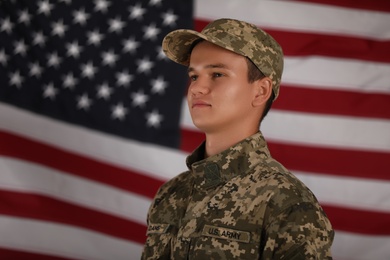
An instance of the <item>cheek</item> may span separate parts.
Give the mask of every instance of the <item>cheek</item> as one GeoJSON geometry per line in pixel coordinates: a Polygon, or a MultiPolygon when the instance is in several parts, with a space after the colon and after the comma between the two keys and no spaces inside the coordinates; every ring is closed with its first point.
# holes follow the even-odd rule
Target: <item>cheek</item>
{"type": "Polygon", "coordinates": [[[247,87],[249,87],[242,84],[241,85],[237,85],[226,88],[222,91],[221,92],[222,101],[226,100],[227,101],[231,102],[232,104],[243,103],[250,103],[250,92],[249,94],[247,87]]]}
{"type": "Polygon", "coordinates": [[[191,95],[191,94],[188,90],[186,97],[187,104],[189,105],[191,100],[192,100],[191,95]]]}
{"type": "Polygon", "coordinates": [[[232,110],[232,113],[246,114],[251,112],[253,107],[252,108],[252,103],[251,96],[249,93],[242,90],[241,90],[230,93],[228,100],[230,104],[230,110],[232,110]]]}

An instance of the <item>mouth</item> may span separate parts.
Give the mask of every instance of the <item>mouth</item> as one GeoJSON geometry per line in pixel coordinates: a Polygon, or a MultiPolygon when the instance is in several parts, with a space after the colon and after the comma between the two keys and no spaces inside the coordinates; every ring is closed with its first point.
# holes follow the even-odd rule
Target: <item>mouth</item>
{"type": "Polygon", "coordinates": [[[211,104],[208,103],[204,101],[200,100],[193,102],[191,107],[194,108],[210,107],[211,107],[211,104]]]}

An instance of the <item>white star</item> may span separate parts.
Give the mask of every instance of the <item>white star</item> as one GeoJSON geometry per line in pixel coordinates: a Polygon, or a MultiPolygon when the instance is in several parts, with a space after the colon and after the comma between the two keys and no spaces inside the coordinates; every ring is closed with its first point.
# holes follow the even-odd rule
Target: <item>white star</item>
{"type": "Polygon", "coordinates": [[[30,70],[29,72],[30,76],[34,76],[38,78],[40,78],[41,75],[43,71],[43,69],[39,64],[38,62],[34,63],[30,63],[29,66],[30,70]]]}
{"type": "Polygon", "coordinates": [[[160,126],[162,119],[163,121],[163,116],[160,114],[159,114],[157,110],[153,110],[151,113],[147,113],[146,116],[147,122],[147,126],[157,128],[160,126]]]}
{"type": "Polygon", "coordinates": [[[86,13],[84,9],[80,9],[79,11],[74,11],[73,14],[74,18],[73,23],[77,24],[78,22],[81,25],[85,25],[85,24],[87,20],[88,18],[89,20],[90,15],[86,13]]]}
{"type": "Polygon", "coordinates": [[[129,74],[127,71],[122,71],[124,72],[116,73],[117,80],[117,84],[118,86],[122,86],[127,87],[133,79],[133,75],[129,74]]]}
{"type": "Polygon", "coordinates": [[[41,47],[45,45],[46,38],[45,37],[42,32],[36,32],[38,33],[34,33],[33,38],[33,44],[36,45],[40,45],[41,47]]]}
{"type": "Polygon", "coordinates": [[[149,26],[143,28],[144,32],[144,38],[147,39],[155,40],[160,31],[161,30],[157,28],[154,24],[150,24],[149,26]]]}
{"type": "Polygon", "coordinates": [[[129,18],[139,20],[143,18],[142,16],[145,14],[146,10],[143,8],[138,4],[129,8],[130,14],[129,18]]]}
{"type": "Polygon", "coordinates": [[[5,19],[3,19],[1,25],[0,30],[3,31],[7,31],[5,32],[10,33],[12,30],[14,25],[11,22],[9,18],[5,19]]]}
{"type": "Polygon", "coordinates": [[[135,40],[134,38],[130,38],[127,40],[125,40],[122,42],[124,46],[123,48],[123,52],[127,53],[128,52],[133,54],[138,46],[140,45],[140,43],[136,41],[135,40]]]}
{"type": "Polygon", "coordinates": [[[48,2],[50,1],[40,1],[38,4],[38,14],[43,13],[46,15],[49,15],[52,9],[53,9],[53,5],[48,2]]]}
{"type": "Polygon", "coordinates": [[[62,60],[55,51],[54,53],[53,53],[49,55],[48,56],[48,63],[46,63],[50,66],[48,67],[54,66],[52,67],[58,68],[59,64],[63,61],[62,60]]]}
{"type": "Polygon", "coordinates": [[[100,45],[100,44],[104,37],[102,33],[101,35],[97,30],[94,31],[86,33],[88,34],[88,43],[96,46],[100,45]]]}
{"type": "Polygon", "coordinates": [[[153,61],[152,63],[147,57],[141,60],[137,60],[137,66],[138,64],[137,72],[142,73],[146,73],[146,74],[150,73],[151,70],[154,65],[153,61]]]}
{"type": "Polygon", "coordinates": [[[128,113],[128,109],[125,107],[124,107],[122,103],[118,103],[117,105],[112,107],[112,118],[116,119],[123,120],[127,113],[128,113]]]}
{"type": "Polygon", "coordinates": [[[6,66],[7,65],[8,57],[5,52],[3,48],[0,52],[0,63],[4,66],[6,66]]]}
{"type": "Polygon", "coordinates": [[[172,26],[176,24],[176,20],[178,19],[178,16],[173,13],[172,10],[170,10],[167,12],[162,14],[163,22],[164,25],[167,25],[172,26]]]}
{"type": "Polygon", "coordinates": [[[98,91],[97,96],[100,98],[104,98],[102,99],[108,100],[110,97],[113,91],[113,89],[109,87],[107,83],[106,82],[104,83],[99,86],[98,87],[98,91]]]}
{"type": "Polygon", "coordinates": [[[162,0],[150,0],[149,3],[149,5],[153,6],[156,5],[160,5],[162,0]]]}
{"type": "Polygon", "coordinates": [[[74,77],[72,73],[69,73],[63,77],[63,84],[64,88],[66,88],[73,89],[74,87],[78,82],[77,78],[74,77]]]}
{"type": "Polygon", "coordinates": [[[117,55],[111,50],[112,51],[104,52],[102,54],[102,60],[103,58],[102,64],[105,65],[113,66],[116,62],[118,59],[118,55],[117,55]]]}
{"type": "Polygon", "coordinates": [[[168,59],[164,52],[163,51],[162,47],[160,46],[158,47],[157,48],[157,54],[158,52],[157,59],[160,60],[168,60],[168,59]]]}
{"type": "Polygon", "coordinates": [[[82,76],[86,77],[90,79],[94,77],[95,73],[97,72],[97,68],[93,66],[92,62],[88,62],[87,64],[82,64],[81,67],[82,72],[82,76]]]}
{"type": "Polygon", "coordinates": [[[45,98],[49,98],[53,100],[56,96],[57,95],[59,90],[56,88],[54,88],[53,83],[51,83],[47,84],[44,88],[43,97],[45,98]]]}
{"type": "Polygon", "coordinates": [[[121,32],[123,28],[125,25],[125,24],[121,19],[117,17],[118,18],[112,19],[110,19],[108,23],[109,23],[109,31],[112,32],[117,32],[115,33],[121,32]]]}
{"type": "Polygon", "coordinates": [[[23,10],[25,11],[20,11],[19,14],[19,20],[18,18],[19,23],[26,23],[24,24],[29,25],[30,23],[31,17],[27,10],[23,10]]]}
{"type": "Polygon", "coordinates": [[[101,11],[103,13],[107,12],[108,7],[112,4],[111,3],[105,0],[95,0],[95,8],[93,8],[97,11],[101,11]]]}
{"type": "Polygon", "coordinates": [[[77,41],[72,42],[74,43],[67,43],[66,46],[67,50],[67,54],[68,56],[72,56],[74,58],[78,58],[80,55],[81,50],[83,49],[81,45],[80,47],[77,41]]]}
{"type": "Polygon", "coordinates": [[[83,94],[83,95],[78,97],[77,99],[78,101],[77,106],[79,109],[88,110],[92,104],[92,100],[89,98],[87,94],[83,94]]]}
{"type": "Polygon", "coordinates": [[[149,97],[142,92],[144,91],[140,91],[136,93],[132,93],[132,95],[133,103],[132,101],[133,106],[137,107],[138,106],[140,107],[144,107],[146,102],[149,100],[149,97]]]}
{"type": "Polygon", "coordinates": [[[14,85],[18,88],[20,88],[20,87],[24,80],[25,79],[21,76],[19,71],[14,72],[16,73],[10,73],[10,85],[14,85]]]}
{"type": "Polygon", "coordinates": [[[152,87],[151,91],[154,95],[154,93],[162,94],[164,93],[167,86],[167,82],[161,77],[159,77],[156,79],[151,80],[151,83],[152,87]]]}
{"type": "Polygon", "coordinates": [[[59,37],[63,37],[68,26],[64,25],[63,21],[61,20],[55,23],[52,23],[52,35],[58,35],[59,37]]]}
{"type": "Polygon", "coordinates": [[[25,41],[21,40],[19,41],[14,44],[15,46],[14,52],[15,54],[19,54],[23,56],[25,56],[27,51],[28,47],[24,42],[25,41]]]}

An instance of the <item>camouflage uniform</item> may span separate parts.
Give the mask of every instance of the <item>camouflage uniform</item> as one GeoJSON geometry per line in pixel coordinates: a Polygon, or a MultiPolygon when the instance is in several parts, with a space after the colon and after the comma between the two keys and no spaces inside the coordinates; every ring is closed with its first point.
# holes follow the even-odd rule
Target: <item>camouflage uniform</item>
{"type": "Polygon", "coordinates": [[[169,181],[160,188],[149,210],[147,238],[142,259],[313,259],[332,259],[330,249],[334,235],[330,222],[310,190],[271,156],[262,134],[259,132],[252,136],[216,155],[204,159],[204,143],[187,158],[188,170],[169,181]]]}

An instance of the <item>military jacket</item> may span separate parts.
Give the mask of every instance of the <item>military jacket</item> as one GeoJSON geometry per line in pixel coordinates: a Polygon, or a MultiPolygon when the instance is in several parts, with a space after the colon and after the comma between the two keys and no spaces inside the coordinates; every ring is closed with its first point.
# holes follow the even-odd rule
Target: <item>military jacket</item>
{"type": "Polygon", "coordinates": [[[330,250],[334,235],[330,222],[311,191],[291,173],[275,160],[271,156],[261,132],[259,132],[216,155],[204,159],[204,143],[187,158],[188,170],[167,182],[160,188],[149,210],[147,238],[142,256],[142,259],[250,259],[332,259],[330,250]]]}

